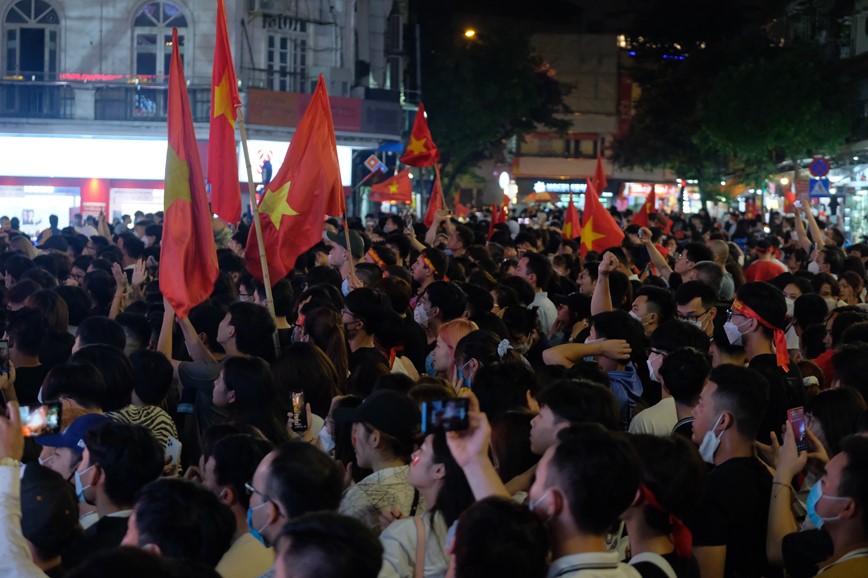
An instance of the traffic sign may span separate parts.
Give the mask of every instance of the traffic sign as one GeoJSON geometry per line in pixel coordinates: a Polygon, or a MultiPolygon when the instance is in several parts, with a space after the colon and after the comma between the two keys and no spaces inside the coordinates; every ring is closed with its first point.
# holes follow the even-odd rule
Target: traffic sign
{"type": "Polygon", "coordinates": [[[386,167],[380,160],[376,155],[372,154],[365,160],[364,164],[370,171],[374,171],[378,170],[385,171],[386,167]]]}
{"type": "Polygon", "coordinates": [[[810,198],[830,197],[829,191],[830,185],[829,179],[811,179],[810,184],[810,198]]]}
{"type": "Polygon", "coordinates": [[[815,157],[812,161],[809,166],[809,171],[812,176],[820,178],[820,177],[824,177],[829,173],[830,169],[830,164],[828,160],[822,157],[815,157]]]}

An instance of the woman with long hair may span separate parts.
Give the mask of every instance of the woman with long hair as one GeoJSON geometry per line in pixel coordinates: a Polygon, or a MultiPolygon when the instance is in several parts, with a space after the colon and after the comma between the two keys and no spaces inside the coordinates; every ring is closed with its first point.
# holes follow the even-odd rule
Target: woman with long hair
{"type": "Polygon", "coordinates": [[[227,412],[231,420],[240,424],[253,426],[260,430],[268,440],[276,444],[289,441],[288,432],[276,415],[277,400],[275,398],[276,387],[270,368],[265,361],[257,357],[230,357],[224,364],[219,376],[215,381],[212,396],[213,404],[227,412]]]}
{"type": "Polygon", "coordinates": [[[342,390],[349,374],[349,360],[345,335],[340,313],[328,307],[319,307],[305,314],[303,325],[304,330],[303,337],[317,345],[331,361],[335,367],[339,379],[338,388],[342,390]]]}
{"type": "Polygon", "coordinates": [[[422,575],[429,578],[444,576],[449,565],[449,559],[446,542],[448,529],[466,508],[473,504],[474,497],[462,469],[455,461],[447,445],[445,433],[428,434],[421,446],[412,455],[408,480],[418,493],[420,504],[425,504],[428,510],[424,515],[395,521],[382,532],[380,539],[384,549],[384,565],[380,575],[406,578],[422,575]],[[418,560],[416,556],[420,549],[425,552],[424,560],[418,560]]]}
{"type": "Polygon", "coordinates": [[[305,401],[310,404],[312,413],[322,417],[327,416],[331,400],[342,392],[341,385],[342,381],[334,364],[326,354],[313,342],[298,342],[283,350],[280,356],[271,367],[280,401],[284,403],[288,402],[290,391],[301,390],[305,392],[305,401]]]}

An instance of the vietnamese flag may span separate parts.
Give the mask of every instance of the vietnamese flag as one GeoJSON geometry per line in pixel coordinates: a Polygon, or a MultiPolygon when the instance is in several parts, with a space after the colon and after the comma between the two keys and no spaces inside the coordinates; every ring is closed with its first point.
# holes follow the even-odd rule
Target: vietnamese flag
{"type": "Polygon", "coordinates": [[[164,187],[164,218],[159,271],[159,285],[162,293],[174,309],[180,319],[186,318],[192,308],[206,300],[212,292],[218,273],[216,248],[211,225],[212,217],[209,209],[179,49],[177,29],[173,29],[173,39],[167,100],[168,143],[164,187]]]}
{"type": "Polygon", "coordinates": [[[571,191],[568,206],[564,216],[564,222],[562,232],[563,238],[569,239],[573,239],[577,237],[581,234],[581,227],[577,210],[573,200],[573,196],[571,191]]]}
{"type": "Polygon", "coordinates": [[[600,152],[598,150],[596,165],[593,180],[594,188],[598,195],[603,193],[607,185],[607,178],[603,166],[600,152]]]}
{"type": "MultiPolygon", "coordinates": [[[[344,215],[346,211],[339,167],[333,122],[324,79],[320,73],[316,89],[292,138],[281,168],[268,184],[259,203],[257,217],[260,221],[270,276],[273,282],[283,278],[292,270],[298,257],[322,240],[324,219],[328,216],[344,215]]],[[[247,269],[259,280],[263,279],[255,227],[251,227],[244,255],[247,269]]]]}
{"type": "Polygon", "coordinates": [[[208,181],[211,186],[211,210],[225,222],[235,225],[241,220],[241,196],[238,175],[238,165],[235,135],[235,124],[237,116],[237,108],[241,105],[228,36],[224,0],[218,0],[216,40],[212,73],[210,129],[208,144],[208,181]]]}
{"type": "Polygon", "coordinates": [[[647,197],[640,210],[633,218],[632,223],[642,227],[650,227],[650,214],[656,211],[656,192],[653,185],[650,187],[652,188],[651,192],[647,197]]]}
{"type": "Polygon", "coordinates": [[[409,169],[405,169],[396,175],[380,183],[375,184],[371,187],[370,200],[378,202],[401,202],[408,203],[412,202],[412,183],[409,169]]]}
{"type": "Polygon", "coordinates": [[[433,184],[426,214],[424,218],[424,225],[429,229],[433,224],[436,212],[444,208],[444,200],[440,176],[440,165],[435,163],[435,179],[433,184]]]}
{"type": "Polygon", "coordinates": [[[612,216],[600,202],[592,182],[589,179],[585,196],[585,205],[582,220],[580,251],[581,256],[585,256],[588,251],[601,252],[610,247],[620,245],[625,235],[612,216]]]}
{"type": "Polygon", "coordinates": [[[401,163],[416,167],[424,167],[434,165],[439,159],[439,151],[432,138],[425,116],[424,105],[420,103],[415,119],[413,128],[410,137],[410,142],[400,160],[401,163]]]}
{"type": "Polygon", "coordinates": [[[461,205],[460,198],[460,191],[456,190],[454,197],[454,205],[455,207],[454,212],[456,217],[465,218],[469,215],[470,209],[462,204],[461,205]]]}

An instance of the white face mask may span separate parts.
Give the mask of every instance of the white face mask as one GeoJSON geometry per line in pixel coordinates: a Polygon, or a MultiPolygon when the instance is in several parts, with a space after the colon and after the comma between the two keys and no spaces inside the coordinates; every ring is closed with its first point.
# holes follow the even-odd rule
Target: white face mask
{"type": "Polygon", "coordinates": [[[429,320],[428,312],[426,310],[424,305],[420,301],[415,307],[413,316],[416,323],[420,325],[423,329],[427,328],[429,320]]]}
{"type": "Polygon", "coordinates": [[[740,329],[741,325],[737,325],[731,321],[726,321],[723,327],[728,340],[729,340],[730,345],[739,346],[743,344],[743,335],[740,329]]]}
{"type": "Polygon", "coordinates": [[[820,271],[820,266],[815,262],[817,261],[811,261],[810,263],[809,261],[807,268],[808,272],[812,273],[813,274],[818,274],[820,271]]]}
{"type": "Polygon", "coordinates": [[[646,360],[646,361],[649,373],[649,376],[652,381],[660,382],[652,363],[650,359],[646,360]]]}
{"type": "Polygon", "coordinates": [[[792,317],[794,313],[794,309],[795,299],[787,298],[786,297],[787,316],[792,317]]]}
{"type": "Polygon", "coordinates": [[[348,279],[343,279],[341,287],[341,291],[344,296],[348,296],[350,292],[349,283],[348,279]]]}
{"type": "Polygon", "coordinates": [[[322,446],[323,451],[327,453],[331,453],[334,449],[335,445],[335,441],[333,436],[328,432],[327,427],[323,426],[320,430],[319,434],[319,438],[322,446]]]}
{"type": "Polygon", "coordinates": [[[644,320],[644,317],[648,316],[649,315],[643,316],[640,316],[632,310],[628,312],[630,316],[640,322],[643,326],[647,324],[644,320]]]}
{"type": "Polygon", "coordinates": [[[705,435],[699,448],[699,452],[702,458],[706,463],[713,464],[714,462],[714,456],[720,444],[720,439],[724,432],[722,432],[716,436],[714,431],[722,420],[723,416],[721,413],[714,425],[705,435]]]}

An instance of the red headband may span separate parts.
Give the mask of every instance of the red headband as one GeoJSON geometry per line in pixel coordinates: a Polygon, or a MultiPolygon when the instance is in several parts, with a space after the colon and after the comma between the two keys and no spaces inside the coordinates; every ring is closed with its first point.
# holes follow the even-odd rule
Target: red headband
{"type": "Polygon", "coordinates": [[[379,268],[384,272],[387,267],[386,263],[383,260],[372,248],[368,250],[366,256],[370,257],[379,268]]]}
{"type": "Polygon", "coordinates": [[[777,365],[782,368],[785,372],[789,372],[789,358],[785,333],[783,329],[776,327],[769,323],[748,306],[741,301],[736,299],[729,310],[745,317],[757,320],[759,324],[773,331],[777,360],[777,365]]]}
{"type": "MultiPolygon", "coordinates": [[[[437,270],[432,263],[429,258],[427,258],[424,254],[420,254],[421,257],[426,266],[430,269],[432,273],[435,277],[439,274],[437,270]]],[[[448,277],[444,274],[442,278],[443,281],[449,281],[448,277]]]]}
{"type": "Polygon", "coordinates": [[[669,514],[669,522],[671,526],[672,541],[679,556],[686,559],[691,557],[692,553],[692,534],[689,528],[685,525],[683,521],[667,510],[661,505],[654,494],[644,483],[640,488],[643,499],[647,505],[661,512],[669,514]]]}

